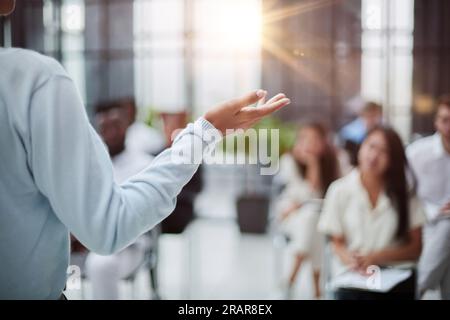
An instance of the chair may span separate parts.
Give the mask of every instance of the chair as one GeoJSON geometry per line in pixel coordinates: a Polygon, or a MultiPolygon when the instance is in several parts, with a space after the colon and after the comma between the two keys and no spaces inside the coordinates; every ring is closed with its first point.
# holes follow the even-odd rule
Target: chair
{"type": "Polygon", "coordinates": [[[126,277],[123,280],[130,284],[131,284],[131,299],[136,299],[136,278],[143,267],[149,272],[150,285],[151,291],[151,300],[161,300],[159,289],[157,276],[157,272],[159,252],[158,247],[159,249],[159,237],[161,233],[161,229],[159,225],[145,234],[146,237],[148,237],[148,241],[142,262],[126,277]]]}
{"type": "MultiPolygon", "coordinates": [[[[271,233],[274,251],[275,265],[274,270],[275,274],[275,278],[279,278],[280,275],[283,275],[284,268],[283,267],[283,253],[288,247],[292,240],[289,236],[282,231],[277,223],[275,223],[275,219],[272,219],[271,228],[271,233]]],[[[317,209],[317,214],[320,214],[323,203],[323,199],[316,199],[306,202],[308,203],[310,202],[318,206],[317,209]]],[[[322,292],[326,292],[326,291],[323,283],[320,288],[322,292]]],[[[284,280],[282,277],[280,280],[280,285],[283,286],[282,283],[284,280]]],[[[322,259],[322,265],[326,264],[325,263],[323,257],[322,259]]],[[[321,274],[321,283],[325,282],[324,281],[321,274]]],[[[285,295],[287,297],[290,295],[286,292],[285,295]]]]}
{"type": "MultiPolygon", "coordinates": [[[[159,255],[159,237],[161,233],[160,225],[158,225],[144,235],[147,239],[147,243],[143,259],[134,270],[131,271],[123,280],[131,287],[130,292],[131,299],[136,299],[136,279],[140,271],[144,268],[149,272],[150,285],[151,291],[151,300],[160,300],[161,296],[159,292],[159,286],[157,276],[158,261],[159,255]]],[[[81,269],[81,299],[86,299],[86,281],[88,278],[84,269],[84,265],[87,255],[87,253],[82,256],[77,256],[76,260],[81,269]]]]}

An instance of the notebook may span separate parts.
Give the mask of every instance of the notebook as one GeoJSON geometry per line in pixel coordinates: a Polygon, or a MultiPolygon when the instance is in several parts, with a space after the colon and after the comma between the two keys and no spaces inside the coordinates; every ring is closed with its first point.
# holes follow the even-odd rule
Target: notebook
{"type": "Polygon", "coordinates": [[[350,288],[378,292],[388,292],[398,284],[406,280],[412,276],[412,271],[407,269],[386,268],[382,269],[374,266],[370,271],[371,275],[365,276],[353,271],[347,271],[335,277],[330,284],[333,289],[344,288],[350,288]]]}

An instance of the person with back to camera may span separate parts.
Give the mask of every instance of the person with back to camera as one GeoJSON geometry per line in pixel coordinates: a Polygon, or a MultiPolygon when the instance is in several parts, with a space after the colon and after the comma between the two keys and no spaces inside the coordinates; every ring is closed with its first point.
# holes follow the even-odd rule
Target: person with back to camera
{"type": "MultiPolygon", "coordinates": [[[[157,224],[172,212],[176,202],[176,196],[196,171],[199,165],[198,161],[183,161],[175,163],[173,156],[185,154],[185,160],[191,160],[193,155],[200,161],[218,140],[215,136],[225,134],[227,129],[248,128],[262,118],[289,104],[289,100],[282,93],[256,108],[251,106],[265,97],[267,93],[262,90],[253,91],[242,97],[217,105],[177,135],[172,146],[156,157],[151,165],[120,186],[114,182],[111,161],[103,142],[89,123],[83,104],[73,82],[61,65],[52,59],[31,51],[13,48],[0,48],[0,175],[0,259],[2,266],[0,277],[0,299],[60,299],[65,286],[69,255],[69,230],[84,245],[92,251],[107,255],[120,251],[157,224]],[[199,146],[198,154],[190,154],[192,146],[199,146]]],[[[15,0],[2,0],[0,4],[0,14],[9,14],[14,6],[15,0]]]]}

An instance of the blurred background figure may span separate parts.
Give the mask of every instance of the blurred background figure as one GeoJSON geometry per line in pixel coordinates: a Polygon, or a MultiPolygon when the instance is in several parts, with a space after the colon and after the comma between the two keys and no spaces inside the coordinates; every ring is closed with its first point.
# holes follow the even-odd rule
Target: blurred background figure
{"type": "Polygon", "coordinates": [[[302,126],[298,131],[295,144],[291,153],[282,157],[280,166],[281,170],[280,175],[286,186],[280,197],[278,205],[280,228],[288,236],[290,248],[294,257],[294,263],[292,267],[286,289],[286,298],[292,298],[292,290],[302,264],[307,260],[311,261],[313,272],[314,293],[315,299],[321,296],[319,280],[322,254],[322,238],[317,231],[317,224],[321,206],[321,202],[330,184],[339,177],[340,171],[336,151],[330,143],[328,131],[320,123],[310,123],[302,126]]]}
{"type": "MultiPolygon", "coordinates": [[[[132,99],[124,99],[100,103],[96,108],[96,114],[95,116],[99,132],[108,149],[112,161],[113,167],[114,177],[117,183],[121,183],[150,165],[153,158],[143,150],[138,148],[130,148],[126,142],[129,128],[134,124],[134,104],[132,99]]],[[[120,281],[138,270],[144,261],[146,252],[149,251],[151,246],[157,246],[157,243],[150,243],[150,236],[142,236],[132,244],[118,253],[113,255],[105,256],[94,253],[89,253],[86,260],[86,273],[90,281],[92,289],[92,298],[99,299],[115,300],[120,298],[119,291],[119,287],[120,281]]],[[[150,133],[145,140],[151,142],[151,138],[155,136],[151,130],[146,131],[142,130],[143,133],[150,133]]],[[[144,139],[144,134],[139,138],[144,139]]]]}
{"type": "Polygon", "coordinates": [[[173,140],[176,135],[177,131],[183,128],[187,124],[189,120],[188,113],[185,111],[180,111],[176,112],[160,112],[160,116],[163,122],[164,143],[164,147],[168,147],[172,144],[173,140]]]}
{"type": "Polygon", "coordinates": [[[327,192],[319,224],[319,230],[329,236],[335,257],[332,273],[334,280],[345,273],[356,272],[368,276],[371,266],[392,267],[401,262],[411,263],[411,275],[388,292],[380,292],[342,287],[335,292],[337,299],[415,299],[416,286],[415,263],[421,254],[422,240],[421,230],[426,218],[420,204],[415,197],[408,183],[406,174],[408,169],[406,157],[401,139],[392,128],[377,127],[369,132],[358,153],[358,168],[332,184],[327,192]]]}
{"type": "Polygon", "coordinates": [[[430,289],[440,289],[441,299],[450,300],[450,96],[444,96],[439,101],[435,117],[436,134],[419,140],[408,147],[407,153],[410,164],[418,180],[418,195],[425,208],[427,216],[429,222],[424,229],[424,248],[419,267],[418,285],[421,294],[430,289]]]}
{"type": "Polygon", "coordinates": [[[357,156],[359,148],[366,136],[368,132],[381,123],[383,118],[382,106],[374,102],[366,102],[359,113],[358,118],[353,121],[342,128],[339,133],[340,135],[340,139],[345,150],[349,153],[351,164],[355,166],[357,163],[357,156]]]}
{"type": "Polygon", "coordinates": [[[131,97],[127,97],[116,101],[120,103],[127,112],[127,117],[130,122],[127,132],[125,142],[127,149],[145,153],[150,155],[155,156],[165,147],[165,140],[160,131],[152,127],[141,121],[137,121],[136,116],[137,112],[137,108],[135,103],[135,99],[131,97]]]}

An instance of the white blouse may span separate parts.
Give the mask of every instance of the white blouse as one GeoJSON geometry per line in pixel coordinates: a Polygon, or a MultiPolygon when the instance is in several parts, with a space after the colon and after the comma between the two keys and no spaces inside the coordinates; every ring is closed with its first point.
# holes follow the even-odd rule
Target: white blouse
{"type": "MultiPolygon", "coordinates": [[[[368,194],[361,181],[359,172],[356,168],[348,175],[334,182],[330,187],[326,195],[319,224],[319,231],[329,235],[340,236],[344,236],[349,250],[357,250],[362,254],[366,254],[392,246],[397,244],[395,237],[398,224],[398,217],[396,211],[387,195],[383,192],[379,197],[375,208],[372,207],[368,194]]],[[[425,224],[426,218],[423,210],[417,198],[413,197],[410,201],[410,206],[409,217],[411,230],[421,226],[425,224]]]]}
{"type": "Polygon", "coordinates": [[[277,178],[281,183],[285,184],[285,187],[278,200],[277,207],[277,211],[279,214],[294,204],[304,204],[309,201],[322,198],[319,192],[313,189],[310,184],[302,175],[294,159],[291,155],[287,154],[282,157],[280,161],[280,171],[277,178]]]}

